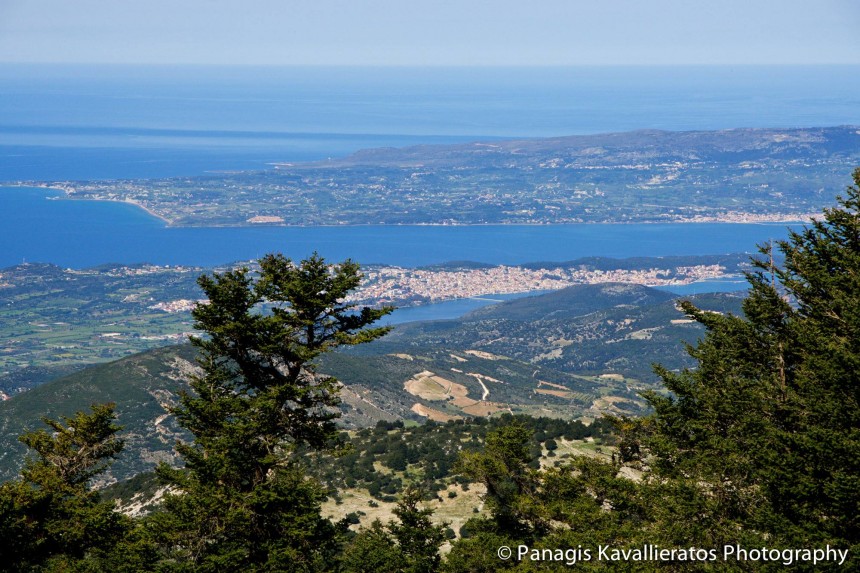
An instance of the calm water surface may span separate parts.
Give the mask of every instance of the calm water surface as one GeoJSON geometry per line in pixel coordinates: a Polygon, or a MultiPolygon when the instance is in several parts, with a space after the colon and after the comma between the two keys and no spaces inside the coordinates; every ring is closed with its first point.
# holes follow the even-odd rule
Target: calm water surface
{"type": "Polygon", "coordinates": [[[516,264],[539,261],[566,261],[588,256],[625,257],[712,254],[754,251],[756,244],[787,235],[785,224],[628,224],[441,226],[267,227],[263,228],[171,228],[132,205],[112,202],[57,200],[59,193],[43,189],[0,187],[0,268],[24,261],[47,262],[78,268],[111,262],[169,264],[212,266],[234,261],[254,259],[276,250],[298,260],[316,251],[330,260],[353,259],[363,264],[380,263],[408,266],[419,266],[458,260],[468,260],[496,264],[516,264]]]}

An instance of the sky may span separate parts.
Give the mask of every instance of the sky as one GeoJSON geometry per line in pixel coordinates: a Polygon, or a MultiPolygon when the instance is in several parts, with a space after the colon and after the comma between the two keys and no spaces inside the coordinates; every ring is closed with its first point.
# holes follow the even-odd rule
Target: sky
{"type": "Polygon", "coordinates": [[[455,66],[831,64],[860,64],[860,2],[853,0],[310,0],[0,0],[0,63],[96,63],[129,64],[455,66]]]}

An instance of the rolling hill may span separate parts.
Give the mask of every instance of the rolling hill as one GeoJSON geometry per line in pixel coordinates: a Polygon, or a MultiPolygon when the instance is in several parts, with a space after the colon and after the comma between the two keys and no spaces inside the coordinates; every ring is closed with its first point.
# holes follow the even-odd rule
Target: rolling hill
{"type": "MultiPolygon", "coordinates": [[[[448,420],[506,412],[569,418],[592,419],[608,412],[635,415],[645,410],[637,391],[657,382],[649,367],[655,361],[674,369],[688,366],[681,342],[693,342],[703,331],[678,311],[673,294],[637,285],[606,284],[577,286],[544,295],[519,299],[481,309],[456,320],[412,323],[399,326],[392,334],[374,343],[324,356],[319,371],[336,376],[343,382],[343,426],[347,428],[369,427],[381,420],[448,420]]],[[[0,404],[0,479],[14,476],[23,459],[24,447],[15,439],[25,430],[39,426],[39,418],[69,415],[96,402],[115,402],[126,445],[125,451],[104,480],[122,479],[150,469],[159,462],[177,463],[172,444],[184,435],[167,410],[187,386],[185,380],[194,370],[194,350],[189,344],[162,348],[92,367],[51,381],[0,404]]],[[[693,296],[695,303],[708,310],[738,312],[740,295],[714,294],[693,296]]]]}

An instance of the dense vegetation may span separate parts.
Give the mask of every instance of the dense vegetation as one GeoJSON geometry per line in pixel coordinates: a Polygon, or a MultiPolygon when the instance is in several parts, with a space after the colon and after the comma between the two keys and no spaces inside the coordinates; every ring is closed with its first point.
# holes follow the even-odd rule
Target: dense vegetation
{"type": "Polygon", "coordinates": [[[740,315],[705,312],[687,302],[683,309],[706,328],[705,338],[688,350],[698,367],[677,372],[656,368],[671,393],[645,392],[654,413],[640,418],[616,417],[617,453],[610,458],[578,456],[548,467],[536,467],[536,438],[548,451],[568,432],[586,431],[577,424],[509,418],[492,422],[484,436],[453,432],[459,424],[429,425],[404,441],[405,431],[385,423],[359,433],[360,453],[345,450],[333,423],[338,387],[330,377],[314,375],[313,359],[336,345],[362,343],[384,333],[369,325],[385,311],[352,311],[338,302],[357,282],[358,268],[348,262],[331,268],[315,257],[295,267],[280,257],[268,257],[258,279],[241,270],[200,279],[212,303],[197,308],[194,319],[209,336],[200,340],[202,369],[174,412],[194,441],[180,445],[186,468],[160,467],[159,476],[174,488],[158,511],[135,521],[117,514],[91,492],[86,483],[120,448],[110,405],[50,425],[55,433],[29,433],[22,440],[37,453],[20,478],[0,486],[0,533],[17,543],[0,545],[0,564],[14,571],[431,571],[565,570],[574,564],[586,570],[811,570],[860,568],[860,264],[860,168],[843,199],[808,228],[777,244],[785,264],[774,265],[767,247],[749,277],[751,288],[740,315]],[[438,553],[447,536],[444,526],[433,522],[419,488],[404,487],[392,520],[350,532],[348,519],[335,523],[320,514],[326,488],[347,480],[368,482],[376,463],[402,472],[414,467],[419,487],[451,475],[484,488],[485,513],[468,520],[444,559],[438,553]],[[337,459],[310,478],[306,461],[327,451],[337,459]],[[263,300],[275,303],[272,313],[253,312],[263,300]],[[333,464],[355,468],[338,474],[333,464]],[[421,449],[434,459],[424,464],[421,449]]]}
{"type": "Polygon", "coordinates": [[[530,431],[529,447],[532,458],[532,467],[537,468],[543,448],[555,449],[557,440],[582,440],[586,438],[611,439],[613,425],[602,419],[588,425],[575,421],[553,418],[504,415],[488,418],[479,417],[468,420],[454,420],[440,424],[431,421],[421,425],[404,426],[403,422],[378,422],[375,427],[359,430],[351,436],[344,434],[341,438],[351,446],[346,453],[336,458],[321,456],[310,456],[307,471],[316,476],[336,494],[339,489],[359,487],[366,488],[372,496],[382,501],[395,502],[394,496],[410,486],[418,486],[428,495],[444,489],[452,480],[460,484],[469,483],[455,471],[458,460],[464,452],[476,452],[482,449],[488,435],[505,426],[518,423],[530,431]]]}

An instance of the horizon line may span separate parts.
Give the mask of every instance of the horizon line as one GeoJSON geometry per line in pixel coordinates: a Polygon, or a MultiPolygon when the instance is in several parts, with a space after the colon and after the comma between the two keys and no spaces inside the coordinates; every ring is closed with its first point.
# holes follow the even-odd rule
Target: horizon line
{"type": "Polygon", "coordinates": [[[722,62],[700,63],[691,62],[655,63],[568,63],[546,64],[493,64],[417,63],[413,64],[375,63],[230,63],[192,62],[111,62],[89,61],[13,61],[0,59],[0,66],[54,66],[153,67],[250,68],[339,68],[414,69],[418,68],[435,69],[554,69],[577,68],[736,68],[825,67],[859,67],[860,62],[722,62]]]}

